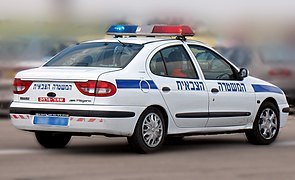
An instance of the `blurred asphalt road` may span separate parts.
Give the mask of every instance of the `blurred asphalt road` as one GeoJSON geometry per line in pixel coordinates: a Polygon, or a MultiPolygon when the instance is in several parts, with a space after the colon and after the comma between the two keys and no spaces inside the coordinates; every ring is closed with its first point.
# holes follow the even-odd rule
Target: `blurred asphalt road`
{"type": "Polygon", "coordinates": [[[166,144],[158,153],[143,155],[133,153],[129,148],[125,138],[108,138],[100,136],[86,137],[74,137],[66,149],[56,150],[48,150],[44,149],[37,144],[32,133],[16,130],[7,119],[2,118],[0,121],[0,180],[7,180],[85,180],[91,179],[102,180],[145,180],[154,179],[183,180],[190,179],[194,180],[215,179],[222,180],[220,179],[232,180],[240,179],[255,180],[259,179],[276,180],[285,180],[295,179],[295,117],[293,114],[289,119],[287,126],[281,130],[280,134],[276,142],[269,146],[255,146],[247,143],[245,136],[241,134],[210,136],[202,136],[186,137],[182,143],[176,144],[166,144]]]}

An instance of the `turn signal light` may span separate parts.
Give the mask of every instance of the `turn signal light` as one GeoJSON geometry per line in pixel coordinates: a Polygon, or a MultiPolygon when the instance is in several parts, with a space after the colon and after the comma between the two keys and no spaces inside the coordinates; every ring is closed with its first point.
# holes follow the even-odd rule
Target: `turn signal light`
{"type": "Polygon", "coordinates": [[[19,79],[15,78],[17,79],[14,79],[13,86],[13,93],[16,94],[23,94],[28,90],[32,83],[32,81],[26,81],[19,79]]]}

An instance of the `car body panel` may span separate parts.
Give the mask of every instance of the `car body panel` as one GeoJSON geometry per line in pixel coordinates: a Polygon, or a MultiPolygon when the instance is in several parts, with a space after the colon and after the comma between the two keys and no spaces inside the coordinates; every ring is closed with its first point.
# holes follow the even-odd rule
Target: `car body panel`
{"type": "MultiPolygon", "coordinates": [[[[119,38],[124,43],[131,43],[144,44],[144,46],[127,66],[123,69],[82,67],[43,67],[18,73],[15,78],[44,82],[63,82],[72,83],[77,81],[98,80],[110,82],[116,86],[116,93],[109,97],[92,97],[91,103],[37,103],[36,99],[31,102],[20,101],[21,95],[14,95],[14,101],[11,106],[11,118],[14,125],[21,130],[40,131],[75,132],[97,134],[104,134],[126,136],[132,136],[138,120],[143,111],[151,106],[160,108],[167,118],[167,134],[183,134],[216,133],[240,131],[252,128],[257,111],[262,103],[268,98],[272,98],[276,102],[280,112],[281,127],[285,126],[287,119],[287,113],[283,113],[282,109],[288,107],[284,93],[278,87],[266,82],[250,76],[238,81],[216,80],[205,80],[200,67],[194,56],[186,44],[194,44],[212,49],[201,43],[193,42],[185,42],[178,40],[172,40],[148,38],[119,38]],[[165,77],[156,75],[151,72],[150,67],[150,62],[154,55],[161,49],[176,45],[181,45],[186,50],[199,77],[197,79],[165,77]],[[34,124],[34,118],[41,114],[49,115],[52,114],[56,115],[61,114],[69,118],[69,124],[66,126],[56,126],[40,124],[34,124]],[[216,94],[211,92],[212,87],[220,90],[216,94]],[[162,91],[164,87],[169,87],[171,91],[167,92],[162,91]],[[203,86],[197,90],[196,83],[203,86]]],[[[87,98],[76,90],[70,93],[61,93],[62,96],[68,97],[87,98]]],[[[27,96],[32,97],[45,96],[47,91],[35,93],[29,90],[27,96]]],[[[115,39],[109,40],[102,40],[94,42],[119,42],[115,39]]],[[[237,70],[236,66],[230,64],[237,70]]]]}
{"type": "Polygon", "coordinates": [[[185,114],[190,113],[194,113],[198,112],[203,113],[208,113],[208,93],[204,84],[203,80],[199,78],[198,79],[182,78],[169,77],[161,76],[153,74],[150,70],[150,62],[153,56],[159,51],[167,47],[178,45],[184,45],[179,42],[171,42],[171,43],[160,46],[153,50],[149,56],[146,63],[146,70],[150,77],[154,80],[157,85],[162,97],[163,98],[176,125],[181,128],[204,127],[206,126],[209,117],[200,117],[196,120],[191,117],[185,117],[185,114]],[[161,89],[167,87],[171,90],[166,93],[161,89]],[[174,98],[176,97],[182,97],[180,98],[174,98]],[[188,85],[189,87],[185,86],[188,85]]]}

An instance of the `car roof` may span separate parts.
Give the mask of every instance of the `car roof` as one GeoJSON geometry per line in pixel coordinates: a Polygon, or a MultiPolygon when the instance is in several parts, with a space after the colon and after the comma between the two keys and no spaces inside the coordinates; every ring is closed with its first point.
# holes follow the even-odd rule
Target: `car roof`
{"type": "MultiPolygon", "coordinates": [[[[94,40],[83,42],[84,43],[104,42],[118,42],[118,39],[121,42],[125,43],[138,44],[142,44],[142,45],[155,42],[177,42],[181,41],[174,38],[172,39],[167,38],[147,37],[128,37],[126,38],[114,38],[106,39],[94,40]]],[[[204,43],[198,41],[188,40],[187,39],[186,43],[192,43],[197,44],[204,45],[204,43]]]]}

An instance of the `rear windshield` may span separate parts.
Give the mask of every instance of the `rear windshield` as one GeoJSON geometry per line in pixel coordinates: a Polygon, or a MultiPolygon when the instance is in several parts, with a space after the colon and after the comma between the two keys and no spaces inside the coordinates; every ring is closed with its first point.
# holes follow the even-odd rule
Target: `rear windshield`
{"type": "Polygon", "coordinates": [[[104,67],[123,68],[133,59],[138,52],[142,49],[143,45],[133,44],[114,42],[103,42],[99,43],[85,43],[74,46],[66,49],[60,53],[43,66],[69,66],[90,67],[104,67]]]}

